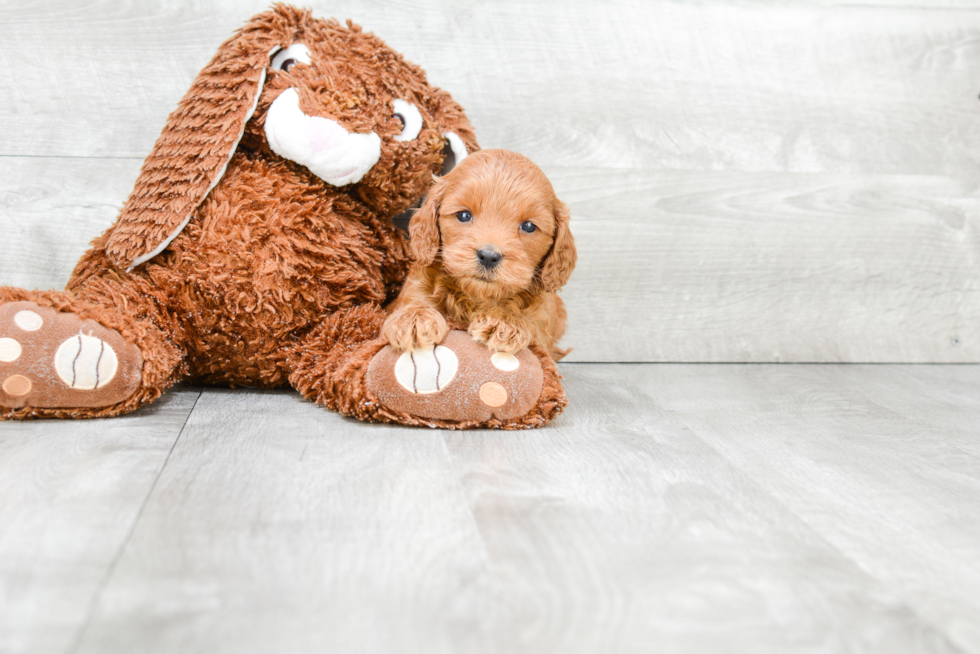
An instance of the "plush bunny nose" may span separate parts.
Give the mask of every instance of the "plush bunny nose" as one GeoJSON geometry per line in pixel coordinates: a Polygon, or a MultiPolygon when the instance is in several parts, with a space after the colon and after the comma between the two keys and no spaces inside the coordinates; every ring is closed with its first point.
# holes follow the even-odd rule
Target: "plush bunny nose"
{"type": "Polygon", "coordinates": [[[306,115],[299,107],[299,95],[296,88],[288,88],[273,101],[266,116],[265,131],[270,149],[278,155],[304,166],[314,174],[327,183],[337,187],[358,183],[379,160],[381,152],[381,139],[376,133],[351,133],[336,121],[320,116],[306,115]]]}
{"type": "Polygon", "coordinates": [[[334,121],[320,117],[310,117],[305,126],[305,133],[313,152],[320,152],[334,149],[341,145],[349,134],[344,128],[334,121]]]}
{"type": "Polygon", "coordinates": [[[493,247],[486,246],[477,250],[477,257],[480,263],[485,269],[489,270],[497,266],[502,258],[503,255],[493,247]]]}

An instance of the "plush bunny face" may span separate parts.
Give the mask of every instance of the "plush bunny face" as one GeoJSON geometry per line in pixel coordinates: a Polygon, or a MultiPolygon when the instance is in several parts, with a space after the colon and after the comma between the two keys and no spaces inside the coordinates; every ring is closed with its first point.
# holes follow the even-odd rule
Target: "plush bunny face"
{"type": "Polygon", "coordinates": [[[153,258],[167,247],[186,226],[205,197],[219,183],[236,151],[288,160],[310,172],[330,188],[353,195],[383,217],[391,217],[413,205],[424,195],[447,161],[461,159],[478,148],[473,131],[462,110],[445,91],[429,86],[423,71],[409,63],[379,39],[353,24],[314,18],[309,11],[280,4],[254,18],[220,47],[171,115],[144,167],[105,248],[115,265],[129,270],[153,258]]]}
{"type": "Polygon", "coordinates": [[[459,161],[477,146],[462,111],[445,92],[430,87],[422,70],[408,62],[373,35],[348,22],[347,28],[332,20],[320,20],[280,7],[275,14],[288,16],[296,29],[270,58],[265,84],[254,115],[246,129],[246,142],[301,165],[333,187],[346,188],[383,214],[392,215],[410,206],[431,187],[432,175],[439,172],[449,151],[459,161]]]}

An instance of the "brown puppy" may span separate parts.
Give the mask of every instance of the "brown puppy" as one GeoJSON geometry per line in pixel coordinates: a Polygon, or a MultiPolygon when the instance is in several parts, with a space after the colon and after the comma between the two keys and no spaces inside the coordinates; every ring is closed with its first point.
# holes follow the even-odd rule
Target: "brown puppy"
{"type": "Polygon", "coordinates": [[[410,350],[440,343],[449,331],[446,319],[469,324],[469,335],[493,351],[513,354],[533,343],[543,347],[556,361],[568,353],[557,345],[566,327],[566,311],[556,292],[567,282],[576,262],[576,251],[569,227],[569,210],[555,195],[552,185],[542,171],[525,156],[502,150],[484,150],[468,156],[451,172],[439,180],[410,222],[410,245],[414,261],[399,297],[388,307],[391,312],[383,327],[383,335],[397,349],[410,350]]]}

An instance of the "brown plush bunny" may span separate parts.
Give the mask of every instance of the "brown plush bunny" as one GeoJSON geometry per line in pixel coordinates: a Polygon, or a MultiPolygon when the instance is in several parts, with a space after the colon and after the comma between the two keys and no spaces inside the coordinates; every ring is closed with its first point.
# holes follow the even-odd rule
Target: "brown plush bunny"
{"type": "MultiPolygon", "coordinates": [[[[377,336],[385,317],[382,305],[397,294],[408,267],[407,242],[391,220],[421,199],[438,173],[479,148],[465,114],[446,92],[428,85],[424,72],[354,24],[312,18],[309,11],[278,5],[254,18],[220,47],[169,119],[115,225],[96,240],[77,265],[64,292],[0,287],[0,418],[112,416],[135,410],[181,379],[272,388],[288,382],[314,401],[363,419],[449,427],[489,426],[515,428],[541,425],[561,410],[565,401],[555,367],[542,351],[523,352],[527,365],[511,376],[507,401],[489,410],[469,388],[494,371],[484,370],[489,355],[473,342],[458,342],[453,387],[460,398],[450,413],[426,408],[426,389],[414,389],[419,405],[390,407],[377,397],[366,372],[385,342],[377,336]]],[[[436,379],[446,386],[446,369],[436,379]]]]}

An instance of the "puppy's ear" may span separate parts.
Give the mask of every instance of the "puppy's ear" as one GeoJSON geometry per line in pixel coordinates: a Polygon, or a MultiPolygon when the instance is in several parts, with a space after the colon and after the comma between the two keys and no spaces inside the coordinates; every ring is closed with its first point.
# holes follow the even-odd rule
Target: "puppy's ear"
{"type": "Polygon", "coordinates": [[[566,284],[575,266],[577,259],[577,252],[569,226],[570,214],[568,208],[563,202],[556,200],[554,211],[556,223],[556,230],[551,250],[545,259],[541,269],[541,284],[545,291],[556,292],[566,284]]]}
{"type": "Polygon", "coordinates": [[[409,225],[410,245],[413,258],[422,265],[429,266],[434,262],[440,247],[440,236],[438,222],[440,207],[445,192],[446,184],[445,178],[439,178],[419,210],[412,217],[409,225]]]}
{"type": "Polygon", "coordinates": [[[167,122],[152,151],[144,163],[135,185],[106,244],[106,253],[117,267],[129,270],[158,254],[181,232],[198,206],[221,178],[257,105],[271,56],[291,34],[293,25],[306,15],[278,5],[274,10],[258,15],[221,46],[211,61],[200,73],[167,122]]]}

